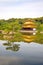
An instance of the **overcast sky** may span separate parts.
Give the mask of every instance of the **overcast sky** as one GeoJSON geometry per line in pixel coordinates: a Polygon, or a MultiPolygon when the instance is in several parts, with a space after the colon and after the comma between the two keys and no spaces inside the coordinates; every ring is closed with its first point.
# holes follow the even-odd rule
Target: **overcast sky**
{"type": "Polygon", "coordinates": [[[0,0],[0,19],[4,19],[13,18],[26,18],[24,17],[29,18],[38,17],[43,16],[43,0],[0,0]]]}

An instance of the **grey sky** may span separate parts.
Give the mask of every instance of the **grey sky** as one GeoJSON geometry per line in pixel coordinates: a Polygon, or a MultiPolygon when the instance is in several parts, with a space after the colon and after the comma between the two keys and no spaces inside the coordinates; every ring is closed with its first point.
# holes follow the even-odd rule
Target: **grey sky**
{"type": "Polygon", "coordinates": [[[24,18],[27,17],[25,18],[30,17],[32,18],[33,17],[38,17],[43,16],[43,0],[0,0],[0,19],[4,19],[13,18],[24,18]]]}

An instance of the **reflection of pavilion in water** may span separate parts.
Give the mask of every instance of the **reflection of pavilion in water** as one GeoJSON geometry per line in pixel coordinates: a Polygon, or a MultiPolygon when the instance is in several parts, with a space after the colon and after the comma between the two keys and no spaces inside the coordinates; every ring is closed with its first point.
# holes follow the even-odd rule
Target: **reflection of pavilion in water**
{"type": "Polygon", "coordinates": [[[36,33],[36,26],[35,22],[34,22],[30,20],[28,21],[27,21],[23,24],[21,32],[23,35],[22,34],[24,41],[30,42],[34,40],[35,36],[36,35],[32,35],[36,33]]]}

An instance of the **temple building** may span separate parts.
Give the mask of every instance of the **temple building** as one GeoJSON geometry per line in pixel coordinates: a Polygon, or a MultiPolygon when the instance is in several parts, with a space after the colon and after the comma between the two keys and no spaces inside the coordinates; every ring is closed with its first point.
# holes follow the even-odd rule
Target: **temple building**
{"type": "Polygon", "coordinates": [[[35,22],[34,22],[30,20],[28,21],[27,21],[23,24],[21,32],[29,32],[36,31],[36,26],[35,22]]]}

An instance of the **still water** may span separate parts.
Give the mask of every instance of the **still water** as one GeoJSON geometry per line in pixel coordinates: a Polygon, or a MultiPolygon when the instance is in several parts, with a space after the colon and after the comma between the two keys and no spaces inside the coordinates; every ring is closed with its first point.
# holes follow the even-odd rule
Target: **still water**
{"type": "MultiPolygon", "coordinates": [[[[30,41],[29,42],[26,42],[27,40],[26,38],[30,38],[30,37],[27,37],[27,36],[26,37],[25,36],[23,36],[23,39],[25,37],[24,41],[18,41],[18,42],[15,42],[13,41],[12,43],[11,41],[8,41],[8,39],[6,40],[4,39],[4,40],[1,39],[0,41],[0,65],[43,65],[43,42],[42,41],[43,41],[43,38],[41,37],[39,42],[39,39],[38,40],[37,39],[34,42],[33,39],[30,41]],[[26,41],[25,40],[26,39],[26,41]],[[41,41],[41,42],[40,42],[41,41]]],[[[31,38],[33,38],[33,36],[31,38]]],[[[40,36],[39,37],[40,37],[40,36]]],[[[1,38],[1,37],[0,37],[1,38]]]]}

